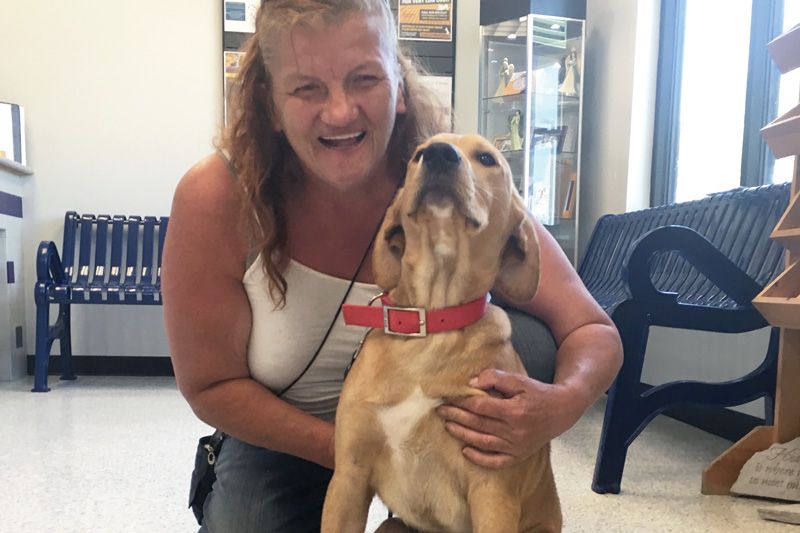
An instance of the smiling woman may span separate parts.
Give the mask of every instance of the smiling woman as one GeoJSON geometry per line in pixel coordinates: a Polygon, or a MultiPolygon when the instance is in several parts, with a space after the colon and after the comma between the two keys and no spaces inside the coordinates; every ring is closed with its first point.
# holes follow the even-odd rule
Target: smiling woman
{"type": "Polygon", "coordinates": [[[368,255],[377,226],[400,183],[413,150],[421,140],[446,127],[430,93],[419,85],[417,67],[398,50],[394,21],[385,0],[269,0],[257,14],[255,35],[244,47],[244,59],[232,87],[228,118],[217,152],[190,169],[176,189],[163,263],[165,318],[176,377],[182,392],[199,417],[228,435],[216,461],[217,481],[203,507],[201,531],[317,531],[322,502],[333,465],[333,419],[345,369],[363,331],[345,328],[338,318],[341,301],[363,302],[377,292],[368,255]]]}

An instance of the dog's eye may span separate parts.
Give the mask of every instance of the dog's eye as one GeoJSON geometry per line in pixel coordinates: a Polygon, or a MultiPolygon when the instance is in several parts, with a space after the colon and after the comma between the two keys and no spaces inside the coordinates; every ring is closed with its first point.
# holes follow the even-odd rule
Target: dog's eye
{"type": "Polygon", "coordinates": [[[487,152],[479,154],[477,158],[480,163],[487,167],[497,166],[497,162],[493,155],[487,152]]]}
{"type": "Polygon", "coordinates": [[[424,151],[420,149],[414,154],[413,159],[414,162],[419,162],[422,157],[423,152],[424,151]]]}

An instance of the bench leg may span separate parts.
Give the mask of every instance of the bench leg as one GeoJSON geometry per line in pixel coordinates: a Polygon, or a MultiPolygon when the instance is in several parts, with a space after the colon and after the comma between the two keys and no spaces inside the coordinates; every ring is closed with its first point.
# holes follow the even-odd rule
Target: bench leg
{"type": "Polygon", "coordinates": [[[50,350],[53,340],[50,336],[49,317],[49,303],[46,302],[42,303],[37,302],[36,309],[36,335],[35,350],[34,373],[34,387],[31,392],[47,392],[50,390],[47,384],[50,350]]]}
{"type": "Polygon", "coordinates": [[[624,358],[623,366],[609,392],[592,485],[592,491],[599,493],[619,493],[621,480],[629,445],[638,432],[642,417],[637,408],[638,398],[638,387],[640,383],[648,334],[648,325],[638,317],[628,316],[624,326],[617,324],[623,342],[624,358]]]}
{"type": "Polygon", "coordinates": [[[59,334],[61,370],[61,380],[75,380],[76,377],[73,371],[71,344],[71,310],[69,304],[63,304],[59,306],[59,321],[60,329],[59,334]]]}

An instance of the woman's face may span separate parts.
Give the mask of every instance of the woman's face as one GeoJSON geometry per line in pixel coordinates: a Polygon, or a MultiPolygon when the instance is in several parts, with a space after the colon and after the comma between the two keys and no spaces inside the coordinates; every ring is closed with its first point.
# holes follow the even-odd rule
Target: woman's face
{"type": "Polygon", "coordinates": [[[392,50],[394,43],[386,43],[382,33],[383,24],[379,17],[353,14],[345,17],[342,22],[319,29],[298,26],[282,37],[271,69],[277,128],[283,131],[299,158],[306,176],[341,191],[346,191],[365,184],[368,180],[388,175],[386,152],[397,114],[405,112],[405,104],[400,86],[396,60],[392,50]]]}

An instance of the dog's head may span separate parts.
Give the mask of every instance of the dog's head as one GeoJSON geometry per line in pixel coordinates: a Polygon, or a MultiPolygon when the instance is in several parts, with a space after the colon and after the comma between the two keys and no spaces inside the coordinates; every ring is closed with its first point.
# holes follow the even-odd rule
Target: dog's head
{"type": "Polygon", "coordinates": [[[476,297],[494,287],[513,300],[526,301],[533,297],[538,283],[539,249],[535,231],[513,182],[507,161],[491,143],[479,135],[439,134],[419,146],[409,165],[404,185],[398,192],[386,215],[376,241],[373,259],[376,281],[382,289],[387,290],[400,286],[415,305],[452,305],[459,302],[431,301],[422,295],[435,292],[448,293],[444,300],[462,300],[466,297],[476,297]]]}

